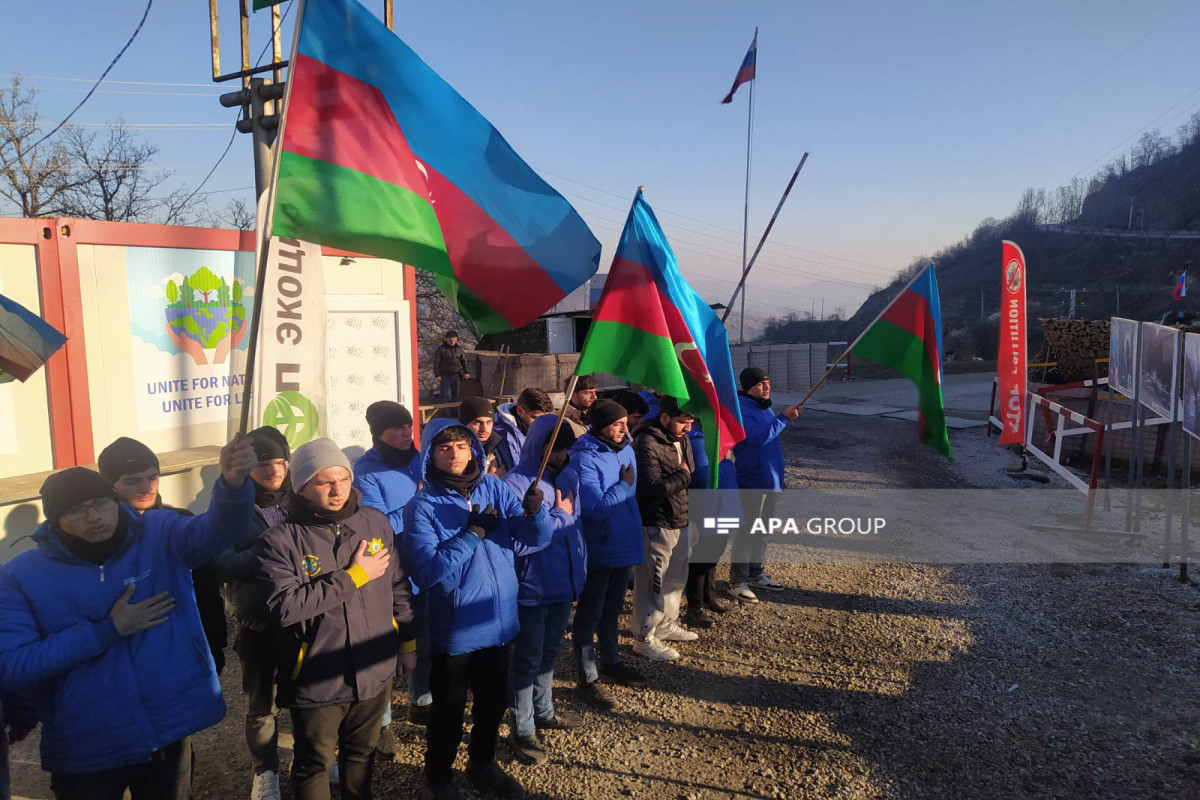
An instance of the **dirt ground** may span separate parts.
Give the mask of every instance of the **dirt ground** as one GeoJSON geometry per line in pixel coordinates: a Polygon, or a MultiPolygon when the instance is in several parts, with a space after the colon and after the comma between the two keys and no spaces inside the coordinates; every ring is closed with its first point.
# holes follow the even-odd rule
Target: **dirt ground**
{"type": "MultiPolygon", "coordinates": [[[[770,564],[767,571],[788,588],[726,615],[699,642],[677,645],[684,657],[674,664],[649,664],[627,653],[649,676],[648,689],[612,688],[620,707],[613,715],[590,714],[583,730],[545,735],[551,762],[538,768],[515,765],[502,743],[500,758],[534,798],[1037,798],[1200,798],[1200,694],[1195,691],[1200,593],[1160,568],[1089,564],[1056,565],[770,564]]],[[[912,423],[808,411],[784,433],[790,485],[818,487],[833,483],[864,493],[873,487],[1010,486],[1004,471],[1013,459],[976,429],[952,433],[957,459],[953,465],[913,442],[912,423]]],[[[251,771],[243,740],[238,665],[232,653],[222,682],[232,711],[222,724],[198,736],[197,798],[248,797],[251,771]]],[[[403,721],[405,697],[396,694],[398,761],[376,770],[377,798],[419,798],[423,732],[403,721]]],[[[49,798],[48,781],[37,767],[36,735],[13,750],[16,797],[49,798]]],[[[555,686],[560,708],[583,711],[571,695],[574,667],[564,657],[555,686]]],[[[478,796],[463,780],[464,797],[478,796]]]]}

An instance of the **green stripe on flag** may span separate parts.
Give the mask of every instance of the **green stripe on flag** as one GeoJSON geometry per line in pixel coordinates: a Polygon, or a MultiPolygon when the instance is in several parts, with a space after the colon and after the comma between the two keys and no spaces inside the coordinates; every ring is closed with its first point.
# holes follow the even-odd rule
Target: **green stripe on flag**
{"type": "Polygon", "coordinates": [[[889,321],[880,318],[865,334],[852,350],[853,355],[895,369],[914,383],[918,390],[918,408],[925,422],[921,440],[944,454],[948,459],[952,457],[945,420],[943,392],[933,365],[927,354],[925,342],[915,336],[909,331],[889,321]]]}
{"type": "Polygon", "coordinates": [[[612,321],[595,321],[590,327],[575,373],[583,375],[593,372],[611,373],[676,398],[688,398],[688,393],[673,343],[669,338],[656,335],[624,323],[612,321]]]}
{"type": "Polygon", "coordinates": [[[281,4],[285,0],[253,0],[253,11],[261,10],[271,6],[281,4]]]}
{"type": "Polygon", "coordinates": [[[272,235],[316,242],[332,247],[394,260],[453,279],[454,275],[436,215],[428,199],[408,189],[338,165],[284,151],[280,160],[272,235]]]}

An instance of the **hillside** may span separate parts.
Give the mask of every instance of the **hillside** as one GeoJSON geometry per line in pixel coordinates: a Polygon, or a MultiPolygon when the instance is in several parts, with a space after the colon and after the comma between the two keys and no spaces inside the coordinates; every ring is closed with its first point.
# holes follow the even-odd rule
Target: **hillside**
{"type": "MultiPolygon", "coordinates": [[[[1017,213],[1003,221],[988,219],[958,243],[934,254],[941,298],[946,356],[994,358],[997,346],[1001,240],[1010,239],[1022,247],[1028,263],[1028,318],[1069,316],[1070,289],[1076,289],[1075,317],[1100,320],[1118,314],[1131,318],[1157,321],[1170,311],[1200,312],[1200,238],[1168,238],[1154,231],[1200,231],[1200,140],[1195,140],[1155,162],[1121,174],[1110,164],[1108,174],[1094,179],[1078,214],[1061,225],[1044,225],[1038,206],[1027,203],[1030,196],[1046,195],[1028,190],[1017,213]],[[1182,271],[1189,270],[1194,293],[1176,304],[1171,291],[1182,271]],[[1144,213],[1146,232],[1132,237],[1127,229],[1130,197],[1135,197],[1134,233],[1144,213]]],[[[913,265],[887,287],[871,295],[847,321],[776,321],[766,332],[771,341],[848,341],[861,332],[923,263],[913,265]]],[[[1035,323],[1030,329],[1030,353],[1040,345],[1040,331],[1035,323]]]]}

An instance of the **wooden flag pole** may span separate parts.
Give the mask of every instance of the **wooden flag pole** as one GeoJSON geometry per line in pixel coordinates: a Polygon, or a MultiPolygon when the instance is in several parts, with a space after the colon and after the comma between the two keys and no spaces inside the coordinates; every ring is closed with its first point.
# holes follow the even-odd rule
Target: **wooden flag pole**
{"type": "Polygon", "coordinates": [[[532,485],[536,486],[541,480],[548,463],[550,454],[555,440],[564,420],[570,400],[574,392],[579,376],[573,375],[565,396],[563,405],[553,430],[547,442],[540,466],[539,470],[532,485]]]}
{"type": "MultiPolygon", "coordinates": [[[[810,153],[805,152],[791,178],[752,256],[746,266],[721,319],[722,323],[726,321],[731,312],[738,295],[742,292],[749,273],[752,268],[768,237],[788,196],[794,185],[810,153]]],[[[744,304],[743,306],[743,328],[744,326],[744,304]]]]}
{"type": "Polygon", "coordinates": [[[862,339],[875,323],[879,321],[895,303],[931,266],[927,266],[911,279],[900,292],[896,294],[883,310],[877,315],[843,351],[821,377],[801,400],[789,408],[801,408],[829,376],[832,372],[862,339]]]}

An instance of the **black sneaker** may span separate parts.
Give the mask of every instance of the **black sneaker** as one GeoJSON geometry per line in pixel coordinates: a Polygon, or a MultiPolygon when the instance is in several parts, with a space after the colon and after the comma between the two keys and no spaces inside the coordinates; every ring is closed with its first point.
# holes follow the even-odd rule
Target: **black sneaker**
{"type": "Polygon", "coordinates": [[[700,607],[693,609],[690,607],[681,620],[689,628],[695,628],[704,629],[711,628],[715,622],[714,618],[700,607]]]}
{"type": "Polygon", "coordinates": [[[718,599],[714,598],[713,599],[706,601],[704,605],[705,609],[711,612],[722,614],[730,612],[733,608],[732,606],[718,599]]]}
{"type": "Polygon", "coordinates": [[[421,705],[413,705],[408,705],[407,720],[410,724],[421,726],[426,726],[429,724],[431,712],[431,704],[421,705]]]}
{"type": "Polygon", "coordinates": [[[582,701],[601,711],[612,711],[616,705],[607,691],[598,681],[578,684],[576,691],[582,701]]]}
{"type": "Polygon", "coordinates": [[[377,759],[381,759],[385,762],[389,762],[395,759],[397,753],[394,736],[390,725],[382,727],[380,738],[375,750],[375,755],[377,759]]]}
{"type": "Polygon", "coordinates": [[[626,686],[638,688],[646,686],[646,680],[640,672],[619,661],[612,664],[600,664],[599,669],[600,676],[614,683],[626,686]]]}
{"type": "Polygon", "coordinates": [[[584,724],[584,715],[575,712],[565,711],[560,711],[553,717],[545,719],[535,718],[535,727],[538,729],[558,729],[563,730],[579,728],[584,724]]]}
{"type": "Polygon", "coordinates": [[[523,790],[520,784],[513,778],[504,772],[493,760],[484,764],[468,763],[465,771],[468,778],[478,787],[489,790],[498,796],[504,798],[517,798],[523,796],[523,790]]]}
{"type": "Polygon", "coordinates": [[[516,735],[515,728],[511,726],[510,742],[514,755],[518,761],[524,764],[535,765],[544,764],[548,759],[547,753],[536,734],[525,736],[516,735]]]}
{"type": "Polygon", "coordinates": [[[426,783],[425,785],[424,796],[426,800],[461,800],[461,796],[457,791],[452,782],[449,782],[436,786],[426,783]]]}

